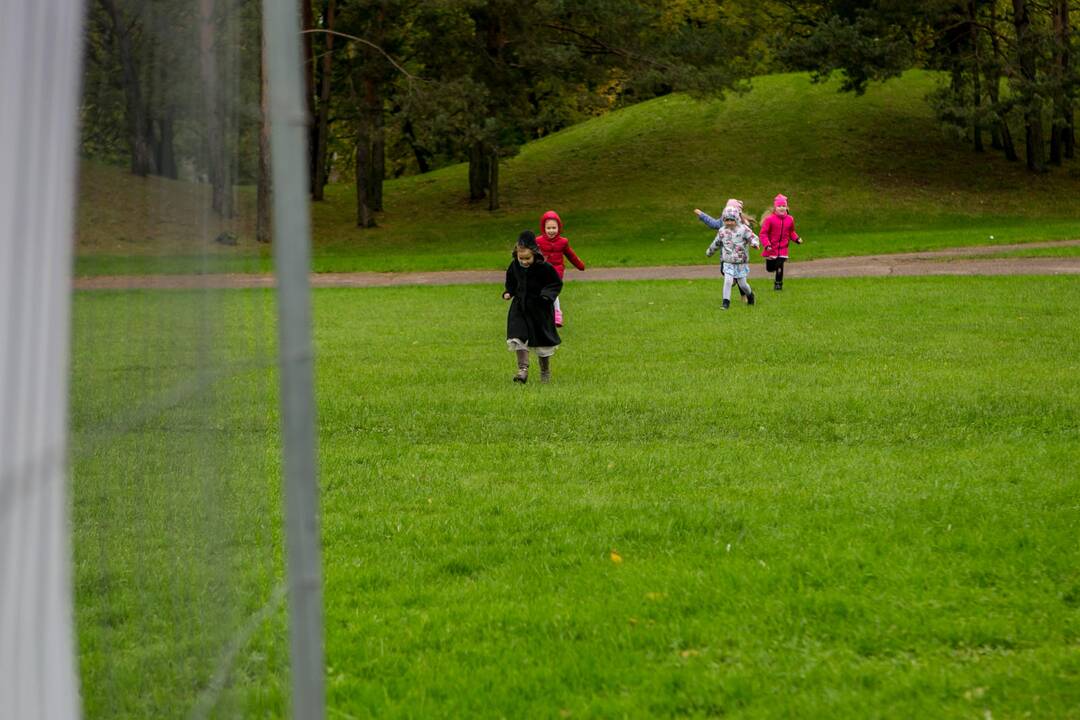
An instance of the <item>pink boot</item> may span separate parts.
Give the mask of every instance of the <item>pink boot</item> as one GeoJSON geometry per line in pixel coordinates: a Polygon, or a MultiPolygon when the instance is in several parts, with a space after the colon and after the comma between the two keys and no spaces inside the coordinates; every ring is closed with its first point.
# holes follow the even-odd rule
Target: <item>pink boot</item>
{"type": "Polygon", "coordinates": [[[562,327],[563,323],[563,318],[562,313],[560,309],[555,309],[554,313],[555,323],[556,327],[562,327]]]}

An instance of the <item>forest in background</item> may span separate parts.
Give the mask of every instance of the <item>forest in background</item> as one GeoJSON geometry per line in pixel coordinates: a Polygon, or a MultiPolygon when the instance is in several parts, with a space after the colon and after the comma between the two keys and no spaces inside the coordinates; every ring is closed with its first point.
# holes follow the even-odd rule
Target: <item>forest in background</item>
{"type": "MultiPolygon", "coordinates": [[[[713,96],[744,90],[754,76],[783,71],[808,71],[819,81],[839,74],[842,90],[857,93],[915,67],[940,72],[945,81],[927,97],[939,120],[976,153],[1000,153],[1039,174],[1075,159],[1074,103],[1078,85],[1073,0],[916,0],[629,1],[625,0],[433,0],[416,4],[399,0],[298,0],[297,13],[303,31],[312,200],[322,201],[328,182],[355,183],[357,226],[375,227],[386,180],[468,161],[468,185],[461,190],[478,208],[499,208],[499,166],[525,143],[613,109],[676,92],[713,96]]],[[[213,210],[225,219],[236,213],[235,186],[258,185],[258,239],[269,240],[269,148],[258,0],[91,0],[86,27],[86,57],[82,114],[83,157],[128,166],[135,176],[181,177],[211,185],[213,210]]]]}

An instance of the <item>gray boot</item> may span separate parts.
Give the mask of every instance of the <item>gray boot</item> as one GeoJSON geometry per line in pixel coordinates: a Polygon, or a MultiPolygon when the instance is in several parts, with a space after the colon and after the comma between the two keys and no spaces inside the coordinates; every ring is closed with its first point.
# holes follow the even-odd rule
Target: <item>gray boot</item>
{"type": "Polygon", "coordinates": [[[540,378],[540,383],[549,383],[551,379],[550,360],[551,360],[550,356],[546,357],[541,356],[539,359],[541,373],[540,378]]]}
{"type": "Polygon", "coordinates": [[[516,354],[518,370],[514,376],[512,381],[524,384],[527,383],[529,362],[528,350],[517,350],[516,354]]]}

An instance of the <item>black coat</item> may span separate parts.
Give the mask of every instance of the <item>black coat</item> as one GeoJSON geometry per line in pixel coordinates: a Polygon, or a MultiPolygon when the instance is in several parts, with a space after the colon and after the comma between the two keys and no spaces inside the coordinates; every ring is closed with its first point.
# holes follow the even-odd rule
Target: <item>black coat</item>
{"type": "Polygon", "coordinates": [[[553,304],[562,289],[562,282],[553,266],[538,257],[527,269],[520,265],[516,258],[512,260],[506,272],[505,289],[512,297],[507,320],[507,339],[527,340],[530,347],[543,347],[559,345],[561,341],[555,326],[553,304]]]}

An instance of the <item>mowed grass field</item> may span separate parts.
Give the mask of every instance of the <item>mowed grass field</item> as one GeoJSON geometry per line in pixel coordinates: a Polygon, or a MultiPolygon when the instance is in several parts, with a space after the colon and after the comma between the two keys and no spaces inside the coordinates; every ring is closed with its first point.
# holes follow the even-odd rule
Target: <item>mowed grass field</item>
{"type": "MultiPolygon", "coordinates": [[[[569,283],[563,297],[567,319],[551,385],[514,386],[497,286],[318,290],[315,297],[329,717],[1049,717],[1080,718],[1080,400],[1070,385],[1080,369],[1076,278],[917,278],[798,280],[793,273],[782,295],[755,276],[760,305],[719,311],[719,282],[569,283]]],[[[194,538],[212,547],[195,554],[229,563],[216,572],[235,612],[214,627],[232,629],[260,610],[281,574],[275,424],[272,364],[244,364],[263,345],[241,329],[246,317],[266,311],[261,290],[216,295],[220,351],[211,356],[227,377],[202,405],[222,421],[208,428],[188,413],[197,447],[176,450],[236,471],[221,491],[208,484],[184,501],[182,473],[163,472],[138,452],[174,434],[167,414],[101,431],[99,419],[119,412],[104,384],[146,375],[139,365],[165,363],[184,378],[199,360],[183,352],[188,325],[132,320],[126,334],[161,352],[101,352],[95,332],[75,334],[75,431],[121,439],[134,489],[94,464],[92,453],[75,463],[74,507],[77,607],[86,702],[95,717],[185,716],[203,698],[217,661],[194,662],[152,633],[151,617],[188,617],[183,600],[138,589],[171,586],[210,603],[209,581],[182,561],[147,563],[130,539],[172,527],[172,541],[152,545],[165,557],[194,538]],[[157,510],[104,495],[138,490],[143,498],[172,497],[193,515],[210,500],[216,524],[162,521],[157,510]],[[112,571],[104,578],[96,557],[107,557],[112,571]]],[[[283,609],[277,606],[240,646],[218,714],[278,715],[285,712],[283,609]]],[[[76,326],[100,328],[134,302],[170,304],[202,318],[200,294],[80,293],[76,300],[76,326]]]]}
{"type": "MultiPolygon", "coordinates": [[[[673,94],[613,112],[527,144],[500,166],[502,209],[493,213],[467,202],[467,166],[459,165],[387,182],[378,229],[356,229],[355,187],[349,183],[328,186],[326,202],[313,203],[314,270],[321,272],[499,269],[520,229],[536,229],[540,214],[553,207],[562,214],[571,243],[591,267],[696,264],[710,235],[691,212],[696,206],[716,215],[730,196],[745,199],[748,213],[759,216],[777,193],[785,193],[807,242],[797,252],[804,259],[988,244],[1077,238],[1080,221],[1080,168],[1069,165],[1039,177],[995,153],[977,154],[939,126],[924,97],[945,79],[932,73],[909,72],[899,79],[871,87],[863,98],[837,92],[838,82],[815,85],[802,73],[753,78],[750,91],[711,100],[673,94]]],[[[254,187],[237,188],[241,216],[227,224],[210,215],[207,186],[153,178],[134,178],[123,169],[88,162],[83,165],[77,268],[82,275],[144,273],[265,271],[271,267],[270,248],[254,242],[254,187]],[[233,248],[212,242],[222,229],[235,230],[240,242],[233,248]]]]}

